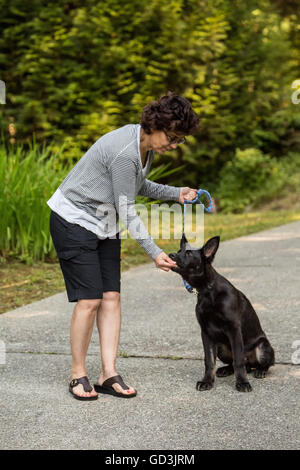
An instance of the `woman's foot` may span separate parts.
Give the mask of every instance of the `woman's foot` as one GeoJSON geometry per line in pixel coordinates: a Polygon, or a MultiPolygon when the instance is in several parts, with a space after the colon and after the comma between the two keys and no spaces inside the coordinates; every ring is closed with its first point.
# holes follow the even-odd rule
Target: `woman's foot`
{"type": "MultiPolygon", "coordinates": [[[[89,384],[92,388],[93,389],[89,392],[84,390],[84,386],[80,383],[79,384],[72,387],[72,393],[80,397],[94,397],[98,395],[97,393],[91,385],[89,384]]],[[[86,377],[86,374],[72,374],[71,377],[71,384],[72,382],[72,381],[82,377],[86,377]]]]}
{"type": "MultiPolygon", "coordinates": [[[[122,388],[122,386],[118,383],[114,383],[113,382],[112,387],[117,393],[121,393],[126,396],[133,395],[131,394],[136,394],[136,390],[128,385],[126,385],[130,388],[126,389],[122,388]]],[[[111,373],[105,373],[101,372],[98,382],[98,383],[101,387],[102,385],[106,380],[110,378],[118,375],[116,371],[115,371],[111,373]]]]}

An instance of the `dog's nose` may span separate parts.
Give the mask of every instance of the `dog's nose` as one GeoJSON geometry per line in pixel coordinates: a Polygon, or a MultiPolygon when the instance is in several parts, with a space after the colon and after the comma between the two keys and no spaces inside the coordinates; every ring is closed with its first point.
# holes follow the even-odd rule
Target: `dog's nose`
{"type": "Polygon", "coordinates": [[[174,261],[175,261],[175,257],[176,257],[175,253],[170,253],[168,256],[174,261]]]}

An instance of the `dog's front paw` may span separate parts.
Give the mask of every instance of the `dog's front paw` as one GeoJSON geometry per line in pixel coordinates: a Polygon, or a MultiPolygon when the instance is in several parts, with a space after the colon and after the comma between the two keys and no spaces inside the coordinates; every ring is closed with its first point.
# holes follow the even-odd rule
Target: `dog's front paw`
{"type": "Polygon", "coordinates": [[[211,390],[209,389],[213,388],[213,384],[212,382],[208,382],[198,381],[196,385],[196,390],[200,391],[211,390]]]}
{"type": "Polygon", "coordinates": [[[236,389],[241,392],[251,392],[252,390],[252,388],[249,382],[237,382],[236,385],[236,389]]]}

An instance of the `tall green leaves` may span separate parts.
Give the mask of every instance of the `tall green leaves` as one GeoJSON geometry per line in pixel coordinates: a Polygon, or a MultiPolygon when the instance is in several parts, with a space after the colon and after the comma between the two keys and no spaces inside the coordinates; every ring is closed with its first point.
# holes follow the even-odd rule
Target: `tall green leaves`
{"type": "Polygon", "coordinates": [[[68,169],[63,169],[58,156],[53,155],[51,159],[49,149],[44,148],[39,150],[34,143],[26,153],[19,145],[8,153],[2,145],[0,149],[0,208],[1,218],[0,239],[1,255],[6,256],[12,253],[21,255],[21,259],[28,260],[43,258],[53,248],[49,233],[49,208],[45,203],[62,181],[62,175],[68,169]]]}

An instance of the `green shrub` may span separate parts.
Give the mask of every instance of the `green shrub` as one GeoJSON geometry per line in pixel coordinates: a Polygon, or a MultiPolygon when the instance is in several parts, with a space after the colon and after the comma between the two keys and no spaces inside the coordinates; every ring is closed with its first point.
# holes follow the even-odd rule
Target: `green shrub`
{"type": "Polygon", "coordinates": [[[237,149],[233,160],[226,163],[220,173],[220,180],[217,192],[217,197],[221,210],[225,212],[242,212],[243,210],[258,206],[276,197],[283,188],[285,184],[290,184],[289,177],[295,164],[290,156],[280,160],[271,157],[254,148],[249,148],[244,150],[237,149]]]}
{"type": "MultiPolygon", "coordinates": [[[[178,184],[184,186],[204,185],[211,190],[208,184],[233,155],[236,147],[247,148],[254,147],[276,156],[300,149],[300,106],[295,106],[291,100],[293,81],[298,78],[300,59],[299,48],[300,41],[299,14],[296,0],[246,0],[100,0],[44,1],[0,0],[0,79],[6,83],[6,105],[0,105],[0,131],[8,142],[26,145],[34,133],[38,143],[53,144],[54,154],[65,143],[63,159],[75,161],[102,135],[125,124],[139,122],[142,109],[150,100],[156,98],[170,89],[187,97],[201,118],[200,131],[176,152],[172,152],[173,168],[187,163],[186,171],[177,176],[178,184]]],[[[156,159],[160,164],[170,157],[158,155],[156,159]]]]}

